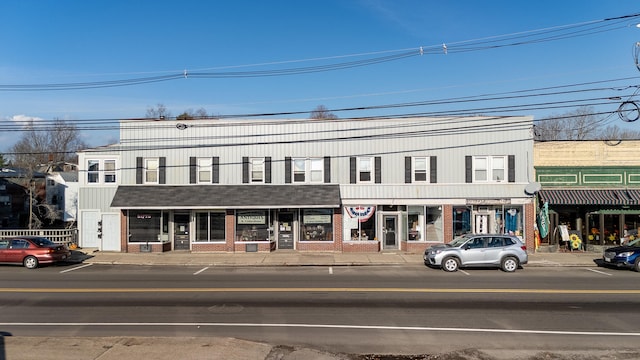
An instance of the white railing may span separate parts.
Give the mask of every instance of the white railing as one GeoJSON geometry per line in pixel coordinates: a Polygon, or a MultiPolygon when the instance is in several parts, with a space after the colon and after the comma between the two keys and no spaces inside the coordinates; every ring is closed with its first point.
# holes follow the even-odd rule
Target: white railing
{"type": "Polygon", "coordinates": [[[24,236],[34,236],[45,237],[56,243],[69,245],[72,244],[77,244],[78,234],[78,229],[21,229],[1,230],[0,228],[0,238],[6,238],[24,236]]]}

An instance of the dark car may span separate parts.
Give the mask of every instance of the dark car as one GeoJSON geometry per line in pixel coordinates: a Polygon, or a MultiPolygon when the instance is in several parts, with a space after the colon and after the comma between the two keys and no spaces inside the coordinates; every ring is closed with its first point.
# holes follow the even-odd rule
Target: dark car
{"type": "Polygon", "coordinates": [[[70,251],[65,245],[53,243],[50,239],[43,237],[16,237],[12,238],[0,239],[0,263],[19,264],[31,269],[37,268],[41,264],[51,264],[56,262],[65,260],[70,257],[70,251]]]}
{"type": "Polygon", "coordinates": [[[603,255],[603,261],[604,265],[632,269],[640,273],[640,248],[637,244],[614,247],[606,249],[603,255]]]}

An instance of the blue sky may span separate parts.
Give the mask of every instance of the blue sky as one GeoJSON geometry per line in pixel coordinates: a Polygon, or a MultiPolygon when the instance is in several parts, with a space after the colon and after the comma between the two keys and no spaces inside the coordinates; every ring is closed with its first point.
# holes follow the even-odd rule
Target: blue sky
{"type": "MultiPolygon", "coordinates": [[[[442,100],[490,94],[514,94],[519,91],[598,82],[581,88],[607,87],[607,91],[526,99],[499,99],[474,103],[455,103],[447,100],[446,104],[335,112],[340,118],[469,110],[488,114],[500,113],[496,107],[584,99],[587,105],[597,103],[592,98],[619,94],[628,99],[627,86],[639,85],[640,74],[632,57],[635,43],[640,41],[639,17],[599,23],[599,20],[640,13],[640,3],[631,0],[449,1],[422,0],[222,1],[118,1],[43,1],[0,1],[0,125],[0,152],[8,149],[18,136],[6,126],[25,119],[48,120],[59,118],[77,123],[87,144],[96,146],[117,141],[117,134],[104,119],[143,118],[148,107],[163,103],[173,115],[203,107],[208,113],[224,115],[309,112],[319,105],[335,109],[442,100]],[[66,90],[16,90],[16,85],[91,83],[181,74],[186,70],[188,76],[149,84],[66,90]],[[342,64],[407,53],[412,55],[398,60],[336,70],[274,77],[274,71],[342,64]],[[271,76],[220,77],[202,78],[190,74],[239,72],[255,75],[255,71],[267,71],[271,76]],[[556,30],[564,39],[534,42],[532,30],[556,30]],[[593,22],[588,31],[565,26],[593,22]],[[87,120],[93,120],[102,130],[88,129],[87,120]],[[504,45],[498,48],[480,48],[488,42],[504,45]]],[[[533,115],[537,118],[570,111],[571,108],[524,107],[507,115],[533,115]]],[[[603,112],[615,110],[620,103],[612,100],[611,104],[597,105],[603,112]]],[[[610,124],[640,129],[636,123],[614,122],[610,124]]],[[[278,116],[307,118],[309,113],[278,116]]]]}

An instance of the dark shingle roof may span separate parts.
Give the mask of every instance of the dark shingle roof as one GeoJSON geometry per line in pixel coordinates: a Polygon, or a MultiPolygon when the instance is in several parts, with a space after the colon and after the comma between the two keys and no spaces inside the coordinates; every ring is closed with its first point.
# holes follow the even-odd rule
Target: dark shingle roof
{"type": "Polygon", "coordinates": [[[165,209],[178,208],[262,208],[285,207],[341,207],[339,185],[214,185],[196,185],[178,186],[162,185],[142,186],[119,186],[110,207],[121,208],[161,208],[165,209]]]}

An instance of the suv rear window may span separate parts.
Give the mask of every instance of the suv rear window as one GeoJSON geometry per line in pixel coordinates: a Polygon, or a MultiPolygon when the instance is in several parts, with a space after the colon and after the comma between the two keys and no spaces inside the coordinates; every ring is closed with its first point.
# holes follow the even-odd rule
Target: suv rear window
{"type": "Polygon", "coordinates": [[[516,244],[514,240],[510,238],[504,238],[504,242],[506,246],[514,245],[516,244]]]}

